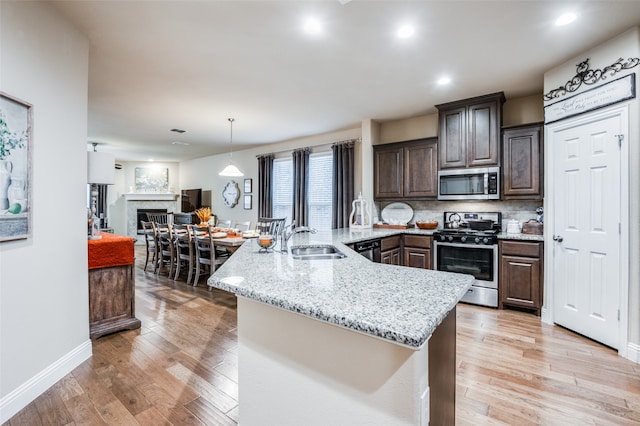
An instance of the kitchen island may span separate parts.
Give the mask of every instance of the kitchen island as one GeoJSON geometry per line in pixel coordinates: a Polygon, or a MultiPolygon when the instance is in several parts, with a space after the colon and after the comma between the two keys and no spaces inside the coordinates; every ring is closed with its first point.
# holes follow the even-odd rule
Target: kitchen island
{"type": "Polygon", "coordinates": [[[382,236],[385,231],[373,230],[358,231],[336,230],[325,233],[295,235],[289,242],[289,247],[300,245],[332,244],[346,254],[346,258],[331,260],[298,260],[280,252],[259,253],[259,247],[253,242],[243,245],[207,282],[211,286],[235,293],[238,297],[238,344],[240,417],[242,425],[265,424],[323,424],[368,424],[401,425],[446,424],[453,420],[455,397],[455,305],[473,282],[472,276],[373,263],[348,248],[345,244],[382,236]]]}

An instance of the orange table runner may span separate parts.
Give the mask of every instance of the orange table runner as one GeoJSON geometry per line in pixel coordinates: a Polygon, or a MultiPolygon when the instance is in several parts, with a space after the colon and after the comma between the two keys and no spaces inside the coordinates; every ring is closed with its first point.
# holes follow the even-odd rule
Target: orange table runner
{"type": "Polygon", "coordinates": [[[134,260],[134,240],[130,237],[117,235],[109,233],[101,232],[102,239],[98,240],[88,240],[88,268],[93,269],[133,264],[134,260]]]}

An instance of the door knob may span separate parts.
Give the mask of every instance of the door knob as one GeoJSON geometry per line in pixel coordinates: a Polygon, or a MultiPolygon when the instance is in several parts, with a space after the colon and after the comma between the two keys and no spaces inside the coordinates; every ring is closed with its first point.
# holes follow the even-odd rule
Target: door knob
{"type": "Polygon", "coordinates": [[[561,242],[563,241],[563,237],[559,235],[554,235],[553,238],[554,241],[561,242]]]}

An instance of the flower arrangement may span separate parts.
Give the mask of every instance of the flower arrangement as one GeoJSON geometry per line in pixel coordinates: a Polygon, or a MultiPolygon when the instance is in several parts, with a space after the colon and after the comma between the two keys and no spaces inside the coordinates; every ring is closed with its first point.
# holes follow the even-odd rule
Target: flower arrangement
{"type": "Polygon", "coordinates": [[[211,209],[208,207],[204,207],[202,208],[196,209],[195,212],[196,216],[199,218],[201,223],[203,223],[208,222],[212,214],[211,209]]]}

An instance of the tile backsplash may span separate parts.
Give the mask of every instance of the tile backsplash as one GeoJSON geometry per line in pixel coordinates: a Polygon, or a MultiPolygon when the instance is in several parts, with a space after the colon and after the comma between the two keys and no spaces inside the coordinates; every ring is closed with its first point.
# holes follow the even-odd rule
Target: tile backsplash
{"type": "MultiPolygon", "coordinates": [[[[443,221],[443,213],[447,211],[468,212],[466,211],[487,212],[502,212],[503,230],[506,229],[506,225],[509,220],[516,220],[522,223],[537,218],[536,209],[543,205],[542,201],[526,201],[515,200],[511,201],[402,201],[411,206],[414,211],[412,222],[419,220],[437,220],[441,228],[443,221]]],[[[374,220],[381,217],[380,213],[385,206],[392,202],[375,202],[374,220]]]]}

